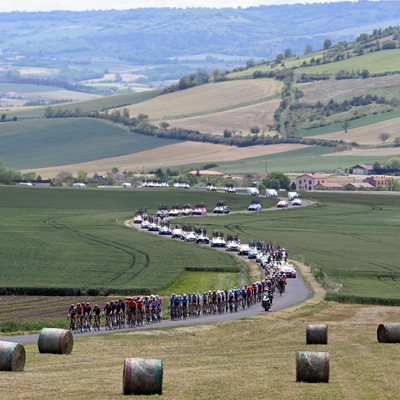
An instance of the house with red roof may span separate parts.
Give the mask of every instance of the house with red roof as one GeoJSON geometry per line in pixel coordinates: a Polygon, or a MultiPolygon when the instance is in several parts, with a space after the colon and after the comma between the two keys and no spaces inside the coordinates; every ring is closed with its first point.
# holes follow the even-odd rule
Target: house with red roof
{"type": "Polygon", "coordinates": [[[307,173],[309,174],[304,174],[300,176],[296,177],[296,189],[299,190],[299,189],[312,190],[318,185],[324,185],[326,182],[326,178],[324,175],[317,173],[307,173]]]}
{"type": "Polygon", "coordinates": [[[314,187],[315,190],[338,190],[343,189],[343,185],[333,182],[326,182],[323,184],[318,184],[315,186],[314,187]]]}
{"type": "Polygon", "coordinates": [[[369,177],[363,180],[364,183],[368,183],[372,185],[374,187],[382,187],[385,189],[389,188],[388,187],[388,179],[385,177],[371,176],[373,177],[369,177]]]}

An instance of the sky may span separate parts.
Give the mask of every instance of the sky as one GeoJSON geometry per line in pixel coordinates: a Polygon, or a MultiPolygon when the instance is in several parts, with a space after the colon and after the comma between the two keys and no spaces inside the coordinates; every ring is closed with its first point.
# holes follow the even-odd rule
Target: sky
{"type": "Polygon", "coordinates": [[[326,0],[322,1],[318,0],[143,0],[79,0],[17,0],[0,0],[0,12],[21,11],[40,11],[63,10],[80,11],[89,10],[126,9],[146,7],[175,7],[179,8],[194,7],[212,7],[216,8],[227,7],[246,7],[263,5],[280,4],[326,2],[339,1],[337,0],[326,0]]]}

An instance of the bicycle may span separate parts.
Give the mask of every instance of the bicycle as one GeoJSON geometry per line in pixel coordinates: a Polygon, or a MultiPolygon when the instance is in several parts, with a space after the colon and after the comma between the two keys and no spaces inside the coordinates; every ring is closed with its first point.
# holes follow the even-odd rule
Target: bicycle
{"type": "Polygon", "coordinates": [[[70,316],[72,317],[66,317],[70,319],[70,331],[74,332],[72,333],[77,333],[77,329],[76,318],[75,316],[70,316]]]}
{"type": "Polygon", "coordinates": [[[96,330],[100,331],[101,326],[100,317],[101,316],[95,315],[94,324],[94,330],[96,330]]]}

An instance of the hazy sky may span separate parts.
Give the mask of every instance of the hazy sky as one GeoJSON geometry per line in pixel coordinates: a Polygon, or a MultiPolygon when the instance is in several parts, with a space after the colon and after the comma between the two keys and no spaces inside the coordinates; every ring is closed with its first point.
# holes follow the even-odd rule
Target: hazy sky
{"type": "Polygon", "coordinates": [[[44,0],[0,0],[0,12],[19,11],[39,11],[62,10],[71,10],[75,11],[99,9],[127,9],[145,7],[213,7],[219,8],[222,7],[236,7],[240,6],[244,8],[252,6],[276,4],[307,3],[318,2],[330,2],[336,0],[327,0],[323,1],[311,0],[110,0],[44,0]]]}

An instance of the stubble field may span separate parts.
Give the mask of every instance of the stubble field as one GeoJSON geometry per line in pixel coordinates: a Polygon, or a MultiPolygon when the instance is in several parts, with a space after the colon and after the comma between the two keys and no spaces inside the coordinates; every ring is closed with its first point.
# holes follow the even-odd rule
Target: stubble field
{"type": "MultiPolygon", "coordinates": [[[[257,104],[243,107],[238,110],[237,109],[209,114],[206,115],[168,121],[172,127],[192,130],[196,130],[204,134],[223,135],[225,129],[235,131],[237,135],[249,134],[251,127],[257,126],[268,135],[268,127],[274,123],[274,113],[280,102],[280,98],[257,104]]],[[[271,132],[274,134],[277,132],[271,132]]]]}
{"type": "Polygon", "coordinates": [[[338,141],[342,140],[346,142],[355,142],[361,145],[376,145],[382,143],[379,137],[380,133],[388,133],[390,136],[386,143],[392,142],[395,137],[400,137],[400,133],[398,128],[400,120],[400,118],[394,118],[365,126],[353,128],[349,128],[347,134],[343,131],[319,135],[311,136],[315,139],[338,140],[338,141]]]}
{"type": "Polygon", "coordinates": [[[188,141],[160,147],[152,150],[144,151],[122,156],[102,159],[82,163],[56,166],[45,168],[26,169],[22,172],[34,171],[43,177],[54,177],[61,171],[68,171],[75,174],[80,170],[86,171],[87,173],[92,174],[96,172],[100,174],[110,171],[113,167],[117,167],[120,171],[129,170],[141,172],[141,171],[161,167],[184,166],[214,162],[239,161],[251,157],[255,157],[272,155],[309,147],[301,144],[280,144],[264,146],[260,145],[240,148],[233,146],[229,146],[217,144],[194,142],[188,141]]]}
{"type": "Polygon", "coordinates": [[[129,111],[131,116],[135,116],[141,113],[148,115],[152,119],[168,119],[187,116],[200,113],[205,113],[235,106],[271,96],[279,93],[280,87],[280,83],[270,80],[256,80],[252,81],[233,81],[207,84],[172,93],[166,94],[144,102],[131,106],[126,107],[129,111]]]}
{"type": "Polygon", "coordinates": [[[232,322],[207,324],[171,329],[157,329],[146,331],[104,335],[87,338],[76,338],[72,355],[64,356],[38,353],[36,344],[26,344],[27,360],[24,372],[14,373],[11,380],[10,373],[0,373],[0,398],[7,398],[51,400],[55,398],[104,399],[123,399],[122,390],[123,363],[125,358],[136,357],[162,360],[164,371],[162,397],[167,400],[219,400],[228,399],[237,400],[249,397],[256,399],[276,398],[325,400],[336,399],[368,399],[383,400],[396,398],[400,388],[397,371],[400,367],[400,348],[398,344],[379,344],[376,338],[376,330],[379,323],[400,320],[400,308],[322,303],[316,305],[273,313],[264,316],[232,322]],[[296,383],[295,355],[299,351],[313,351],[330,352],[330,382],[321,384],[296,383]],[[305,326],[310,323],[328,323],[328,345],[306,346],[305,341],[305,326]]]}

